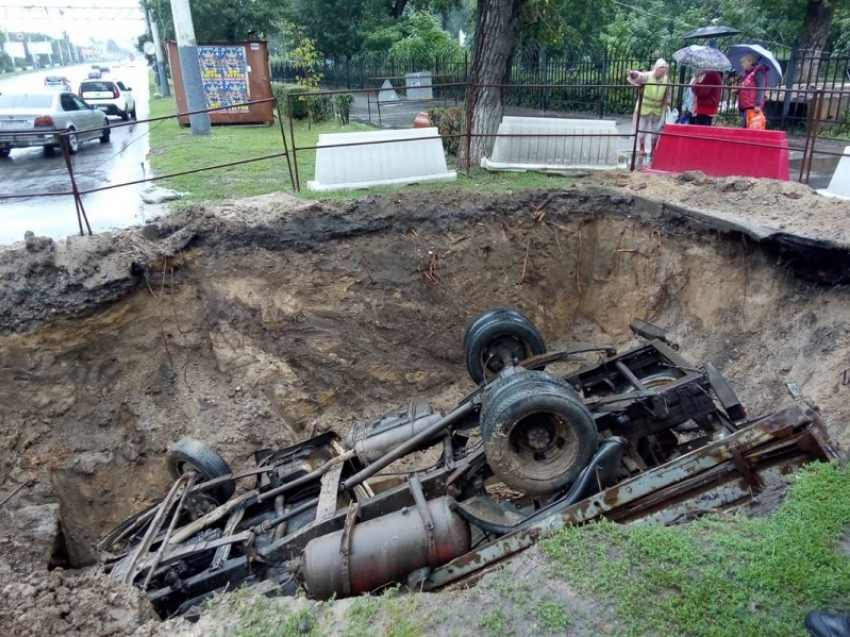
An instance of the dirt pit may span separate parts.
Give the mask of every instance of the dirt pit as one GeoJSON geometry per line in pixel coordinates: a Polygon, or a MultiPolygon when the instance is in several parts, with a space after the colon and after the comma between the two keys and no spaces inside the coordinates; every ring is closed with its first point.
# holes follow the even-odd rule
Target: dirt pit
{"type": "Polygon", "coordinates": [[[113,525],[163,495],[170,481],[162,461],[168,445],[189,434],[218,448],[235,469],[249,467],[256,449],[282,447],[328,429],[344,432],[352,422],[376,416],[418,397],[446,410],[473,386],[465,371],[461,344],[466,325],[478,313],[497,306],[515,307],[532,318],[551,348],[586,343],[633,344],[629,323],[639,317],[664,327],[693,363],[715,362],[754,416],[790,404],[787,382],[815,401],[838,443],[847,440],[850,316],[846,281],[850,244],[846,237],[850,204],[822,199],[802,186],[745,180],[672,179],[615,173],[596,184],[494,195],[450,190],[367,197],[343,204],[306,202],[284,194],[185,212],[129,232],[56,242],[35,237],[0,254],[0,501],[11,495],[0,509],[0,614],[7,636],[55,634],[123,635],[150,619],[134,592],[105,583],[84,568],[94,563],[92,543],[113,525]],[[91,609],[57,614],[52,628],[35,630],[30,614],[20,611],[21,597],[91,609]],[[124,599],[109,622],[96,614],[124,599]],[[21,540],[26,529],[40,537],[38,543],[21,540]]]}

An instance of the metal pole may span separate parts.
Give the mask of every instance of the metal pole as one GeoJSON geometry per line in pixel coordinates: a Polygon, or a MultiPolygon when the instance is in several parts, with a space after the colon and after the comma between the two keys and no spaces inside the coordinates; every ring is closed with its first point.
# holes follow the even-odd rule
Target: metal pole
{"type": "Polygon", "coordinates": [[[280,104],[280,102],[276,100],[275,105],[281,133],[282,137],[284,151],[286,158],[291,183],[293,191],[296,191],[295,182],[290,155],[289,156],[288,146],[286,138],[286,134],[280,104]]]}
{"type": "MultiPolygon", "coordinates": [[[[8,53],[12,66],[13,72],[17,71],[17,67],[15,61],[15,56],[10,53],[8,53]]],[[[9,33],[8,29],[5,27],[3,27],[5,35],[5,41],[6,43],[10,42],[9,33]]]]}
{"type": "Polygon", "coordinates": [[[298,168],[296,152],[297,150],[294,131],[294,122],[291,99],[292,99],[292,95],[288,93],[286,97],[287,101],[287,111],[289,119],[290,134],[292,145],[292,164],[294,165],[295,183],[295,191],[300,193],[300,177],[298,168]]]}
{"type": "Polygon", "coordinates": [[[815,117],[812,134],[812,140],[807,167],[805,182],[808,185],[810,181],[810,175],[813,161],[816,150],[817,139],[818,137],[821,119],[820,114],[822,109],[822,105],[824,97],[824,91],[820,90],[815,93],[815,117]]]}
{"type": "Polygon", "coordinates": [[[170,90],[166,70],[165,59],[157,20],[149,9],[148,14],[155,51],[156,64],[158,83],[161,96],[166,97],[170,96],[170,90]]]}
{"type": "Polygon", "coordinates": [[[642,83],[639,89],[638,100],[635,113],[633,114],[635,124],[634,128],[635,128],[632,153],[630,165],[630,171],[634,173],[636,161],[639,131],[640,113],[642,106],[644,91],[644,86],[642,83]]]}
{"type": "MultiPolygon", "coordinates": [[[[189,111],[202,111],[207,108],[198,54],[198,47],[195,35],[190,6],[188,0],[171,0],[171,5],[184,90],[189,111]]],[[[209,113],[201,112],[189,116],[192,133],[196,135],[206,135],[211,133],[211,126],[209,113]]]]}
{"type": "Polygon", "coordinates": [[[783,99],[783,103],[782,116],[780,126],[781,130],[786,130],[786,123],[790,111],[791,93],[797,71],[797,65],[798,45],[796,40],[792,47],[791,53],[788,65],[788,70],[786,84],[785,86],[786,90],[783,99]]]}

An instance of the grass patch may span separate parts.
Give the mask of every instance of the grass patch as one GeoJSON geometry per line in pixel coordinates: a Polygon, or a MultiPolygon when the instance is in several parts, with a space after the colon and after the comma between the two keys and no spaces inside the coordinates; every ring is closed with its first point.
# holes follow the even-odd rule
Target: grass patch
{"type": "MultiPolygon", "coordinates": [[[[214,126],[211,135],[196,136],[173,119],[151,123],[150,128],[150,164],[155,175],[163,175],[258,157],[265,157],[284,151],[279,125],[265,126],[214,126]]],[[[256,162],[165,179],[155,183],[186,193],[178,206],[207,203],[291,190],[289,171],[284,156],[256,162]]],[[[494,173],[478,168],[470,171],[469,175],[459,174],[456,182],[368,189],[370,193],[395,193],[401,190],[412,191],[468,188],[481,192],[493,192],[515,189],[569,185],[573,180],[562,176],[533,173],[494,173]]],[[[370,126],[353,122],[345,127],[335,121],[309,125],[305,122],[297,122],[294,127],[295,141],[298,149],[317,145],[319,134],[376,130],[370,126]]],[[[308,198],[326,198],[342,200],[360,196],[363,192],[313,193],[306,189],[306,183],[315,176],[315,150],[302,150],[295,153],[302,196],[308,198]]],[[[176,115],[176,103],[173,97],[150,99],[150,118],[176,115]]],[[[290,153],[292,149],[288,120],[284,124],[290,153]]]]}
{"type": "Polygon", "coordinates": [[[554,560],[553,571],[581,592],[592,593],[612,603],[615,616],[624,626],[626,635],[688,635],[694,637],[753,637],[801,635],[805,613],[814,608],[846,606],[850,597],[850,559],[835,551],[850,522],[850,469],[830,464],[810,464],[796,477],[788,499],[772,517],[765,519],[711,517],[678,527],[627,527],[604,521],[580,528],[567,528],[540,546],[554,560]]]}

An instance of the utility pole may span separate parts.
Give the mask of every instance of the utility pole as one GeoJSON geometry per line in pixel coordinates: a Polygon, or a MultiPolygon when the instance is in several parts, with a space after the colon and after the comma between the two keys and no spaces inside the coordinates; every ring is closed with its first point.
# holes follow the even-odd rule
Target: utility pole
{"type": "Polygon", "coordinates": [[[12,65],[12,70],[13,72],[17,71],[17,68],[15,60],[15,56],[11,53],[5,50],[5,43],[9,43],[10,41],[8,28],[4,27],[3,26],[5,37],[4,50],[9,57],[12,65]]]}
{"type": "MultiPolygon", "coordinates": [[[[207,109],[198,54],[198,48],[193,25],[190,6],[188,0],[170,0],[175,30],[183,84],[189,112],[207,109]]],[[[196,135],[205,135],[211,133],[210,117],[208,112],[189,115],[191,131],[196,135]]]]}
{"type": "Polygon", "coordinates": [[[52,40],[56,43],[60,61],[60,65],[64,67],[66,63],[64,54],[62,50],[62,41],[63,40],[59,39],[52,40]]]}
{"type": "MultiPolygon", "coordinates": [[[[155,16],[148,9],[148,15],[153,41],[155,48],[155,52],[157,75],[160,94],[164,97],[170,96],[170,90],[167,76],[164,56],[158,23],[155,16]]],[[[183,63],[181,57],[181,68],[183,63]]]]}

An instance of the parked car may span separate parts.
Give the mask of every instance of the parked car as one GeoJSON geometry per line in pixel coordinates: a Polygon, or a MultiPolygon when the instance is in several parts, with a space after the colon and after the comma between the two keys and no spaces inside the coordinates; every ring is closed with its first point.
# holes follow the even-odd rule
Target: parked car
{"type": "Polygon", "coordinates": [[[79,96],[91,104],[96,106],[108,115],[119,116],[125,121],[136,117],[136,109],[131,87],[125,87],[124,82],[111,80],[93,81],[87,80],[81,82],[78,90],[79,96]]]}
{"type": "Polygon", "coordinates": [[[44,85],[47,87],[51,87],[60,88],[63,90],[71,90],[71,84],[69,79],[65,77],[61,76],[46,76],[44,80],[44,85]]]}
{"type": "Polygon", "coordinates": [[[46,155],[51,154],[60,143],[60,134],[66,132],[71,154],[77,153],[81,142],[98,139],[107,144],[110,140],[109,122],[105,114],[71,92],[50,90],[39,92],[0,95],[0,157],[7,157],[12,149],[42,146],[46,155]]]}
{"type": "Polygon", "coordinates": [[[357,595],[405,580],[415,590],[432,590],[466,578],[568,525],[603,517],[614,520],[665,523],[744,502],[804,462],[835,457],[815,409],[799,404],[753,421],[714,365],[695,366],[682,357],[661,328],[639,320],[631,328],[644,343],[619,354],[610,346],[581,346],[550,353],[532,321],[515,310],[499,309],[483,313],[468,326],[464,340],[465,367],[477,385],[445,415],[418,401],[377,419],[355,424],[345,437],[329,431],[288,448],[255,451],[256,466],[236,471],[209,444],[184,437],[166,454],[166,468],[175,481],[164,499],[121,523],[98,542],[102,566],[116,580],[142,588],[162,617],[186,613],[218,591],[254,584],[268,594],[294,594],[303,589],[318,600],[357,595]],[[430,448],[437,460],[427,469],[401,471],[394,462],[430,448]],[[598,361],[561,376],[544,370],[591,353],[598,361]]]}
{"type": "Polygon", "coordinates": [[[101,72],[98,68],[98,70],[92,70],[88,72],[87,77],[90,79],[99,79],[103,76],[101,72]]]}
{"type": "Polygon", "coordinates": [[[106,66],[100,66],[99,69],[103,75],[103,73],[109,73],[110,71],[110,67],[106,66]]]}

